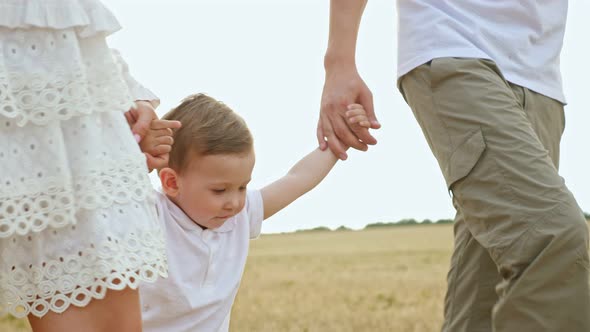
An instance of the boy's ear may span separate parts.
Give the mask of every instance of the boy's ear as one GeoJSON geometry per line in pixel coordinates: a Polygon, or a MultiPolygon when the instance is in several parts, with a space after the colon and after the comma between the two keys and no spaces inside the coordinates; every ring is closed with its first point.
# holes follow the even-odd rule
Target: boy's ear
{"type": "Polygon", "coordinates": [[[174,197],[178,195],[179,188],[178,181],[178,174],[172,169],[167,167],[159,170],[159,175],[163,191],[169,196],[174,197]]]}

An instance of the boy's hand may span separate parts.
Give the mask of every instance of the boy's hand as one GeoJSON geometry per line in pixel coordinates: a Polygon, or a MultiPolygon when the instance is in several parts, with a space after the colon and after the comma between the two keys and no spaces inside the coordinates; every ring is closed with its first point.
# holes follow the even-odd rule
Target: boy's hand
{"type": "Polygon", "coordinates": [[[136,103],[136,107],[131,109],[125,113],[125,117],[133,133],[136,140],[139,144],[142,151],[146,156],[148,168],[150,172],[154,169],[159,169],[167,166],[169,155],[173,141],[173,133],[172,129],[180,128],[180,122],[176,121],[159,120],[153,106],[150,102],[138,100],[136,103]]]}
{"type": "Polygon", "coordinates": [[[355,129],[365,128],[368,129],[370,128],[370,121],[364,108],[361,104],[351,104],[347,106],[348,110],[345,114],[350,128],[354,130],[355,129]]]}
{"type": "Polygon", "coordinates": [[[181,125],[179,121],[160,120],[156,119],[151,122],[150,126],[142,140],[140,141],[139,146],[146,156],[148,168],[150,171],[154,169],[160,169],[168,166],[169,153],[173,143],[173,129],[180,128],[181,125]]]}

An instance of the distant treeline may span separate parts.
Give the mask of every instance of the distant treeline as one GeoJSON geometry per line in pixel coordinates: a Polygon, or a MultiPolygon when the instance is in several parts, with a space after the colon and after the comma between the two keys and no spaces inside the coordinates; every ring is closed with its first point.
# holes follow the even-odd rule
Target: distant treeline
{"type": "MultiPolygon", "coordinates": [[[[441,219],[434,221],[427,219],[422,221],[418,221],[414,219],[405,219],[395,222],[380,222],[368,224],[363,229],[372,229],[382,227],[395,227],[413,225],[429,225],[452,224],[454,219],[441,219]]],[[[298,230],[295,232],[304,232],[327,231],[350,231],[351,229],[345,226],[341,226],[333,230],[329,228],[324,226],[320,226],[315,228],[303,230],[298,230]]],[[[583,212],[586,220],[590,222],[590,213],[583,212]]]]}
{"type": "Polygon", "coordinates": [[[381,222],[369,224],[365,226],[365,229],[380,227],[392,227],[399,226],[416,225],[420,224],[421,225],[444,224],[449,224],[453,223],[453,219],[440,219],[436,221],[433,221],[429,219],[426,219],[420,222],[414,219],[405,219],[395,222],[381,222]]]}
{"type": "MultiPolygon", "coordinates": [[[[414,219],[405,219],[395,222],[382,222],[374,223],[366,225],[364,229],[368,229],[380,227],[392,227],[412,225],[422,225],[445,224],[449,224],[453,223],[453,219],[440,219],[434,222],[428,219],[424,220],[420,222],[414,219]]],[[[333,230],[325,226],[320,226],[311,229],[299,230],[295,232],[305,232],[328,231],[350,231],[353,230],[345,226],[341,226],[333,230]]]]}
{"type": "MultiPolygon", "coordinates": [[[[455,221],[451,219],[440,219],[436,221],[431,221],[433,220],[426,219],[420,222],[414,219],[405,219],[395,222],[381,222],[369,224],[365,226],[365,229],[381,227],[393,227],[398,226],[415,225],[444,224],[451,224],[455,221]]],[[[590,222],[590,214],[585,212],[584,213],[586,220],[590,222]]],[[[345,226],[341,226],[341,228],[343,227],[345,226]]]]}

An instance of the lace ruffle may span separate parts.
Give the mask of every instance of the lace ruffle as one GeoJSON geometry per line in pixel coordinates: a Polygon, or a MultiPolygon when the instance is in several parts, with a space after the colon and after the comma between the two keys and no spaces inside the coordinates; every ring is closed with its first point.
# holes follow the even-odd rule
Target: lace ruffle
{"type": "Polygon", "coordinates": [[[9,73],[10,78],[0,75],[0,115],[17,120],[16,125],[23,126],[29,122],[39,125],[44,125],[55,120],[63,121],[75,116],[99,112],[127,110],[135,105],[127,93],[127,88],[120,79],[113,79],[108,81],[88,83],[81,73],[67,80],[63,74],[58,71],[51,75],[43,76],[38,74],[32,75],[20,75],[16,73],[9,73]],[[26,84],[18,85],[14,82],[30,82],[26,84]]]}
{"type": "Polygon", "coordinates": [[[100,1],[93,0],[0,0],[0,26],[13,29],[18,28],[26,29],[32,27],[56,29],[57,30],[62,29],[75,28],[79,36],[83,38],[99,34],[103,34],[107,35],[115,32],[121,28],[120,24],[114,16],[100,1]]]}
{"type": "Polygon", "coordinates": [[[0,116],[16,120],[16,124],[21,127],[29,123],[44,125],[55,120],[64,121],[74,116],[104,112],[123,112],[134,106],[129,90],[122,77],[122,64],[116,60],[101,38],[85,40],[79,45],[72,34],[66,31],[59,33],[37,31],[30,33],[0,35],[4,39],[0,43],[4,46],[0,58],[0,116]]]}
{"type": "MultiPolygon", "coordinates": [[[[134,233],[129,233],[125,236],[118,236],[105,232],[103,242],[87,242],[85,246],[72,248],[69,252],[50,259],[44,259],[27,266],[4,266],[0,271],[0,315],[8,313],[16,317],[22,318],[29,314],[41,317],[49,311],[62,313],[71,305],[82,307],[88,304],[91,299],[103,299],[107,289],[120,290],[128,287],[134,289],[138,288],[138,283],[144,281],[153,282],[159,277],[167,277],[167,268],[164,243],[160,229],[156,227],[146,231],[140,229],[134,233]]],[[[76,226],[53,230],[53,237],[65,239],[81,235],[76,233],[76,226]]],[[[31,242],[37,240],[28,236],[31,242]]]]}
{"type": "Polygon", "coordinates": [[[118,23],[97,0],[0,0],[0,282],[0,283],[0,315],[7,312],[19,318],[30,314],[41,316],[50,311],[61,313],[71,305],[84,306],[92,299],[103,298],[107,289],[136,288],[139,281],[151,281],[166,274],[165,246],[154,208],[153,193],[144,160],[121,113],[133,106],[120,61],[114,58],[104,39],[104,34],[118,29],[118,23]]]}
{"type": "Polygon", "coordinates": [[[16,234],[23,236],[33,232],[41,232],[49,227],[56,228],[76,224],[76,211],[83,209],[87,210],[110,207],[114,204],[121,204],[144,201],[153,195],[153,190],[145,169],[145,158],[140,154],[137,158],[118,161],[104,159],[97,162],[82,175],[74,178],[47,177],[40,179],[32,178],[0,186],[0,238],[6,238],[16,234]]]}

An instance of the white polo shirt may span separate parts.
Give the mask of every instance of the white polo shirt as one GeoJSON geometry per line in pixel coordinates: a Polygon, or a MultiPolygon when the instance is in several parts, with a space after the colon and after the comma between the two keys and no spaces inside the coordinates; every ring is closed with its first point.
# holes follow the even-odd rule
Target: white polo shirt
{"type": "Polygon", "coordinates": [[[543,1],[535,0],[397,0],[398,14],[398,77],[402,76],[414,68],[435,58],[444,57],[466,57],[491,59],[497,64],[506,80],[565,103],[560,70],[560,54],[562,47],[568,8],[568,0],[543,1]]]}
{"type": "Polygon", "coordinates": [[[218,331],[228,331],[231,308],[238,290],[248,255],[249,240],[259,236],[263,219],[263,203],[260,191],[248,191],[244,209],[237,215],[229,219],[218,229],[204,230],[196,224],[177,206],[161,192],[157,192],[157,212],[166,234],[169,275],[167,279],[160,278],[154,283],[145,283],[140,286],[143,322],[143,330],[147,332],[218,331]]]}

